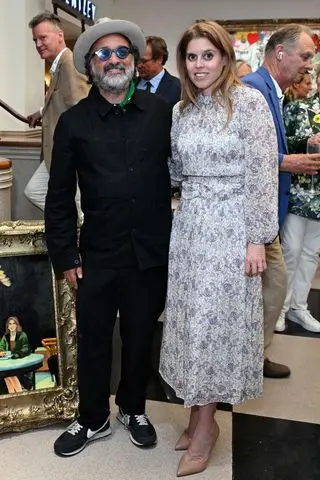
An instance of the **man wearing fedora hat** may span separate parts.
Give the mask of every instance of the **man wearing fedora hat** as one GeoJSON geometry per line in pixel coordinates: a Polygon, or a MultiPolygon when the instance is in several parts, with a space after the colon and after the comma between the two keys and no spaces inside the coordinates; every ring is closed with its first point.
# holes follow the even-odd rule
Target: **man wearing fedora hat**
{"type": "Polygon", "coordinates": [[[57,455],[68,456],[78,453],[92,440],[110,435],[109,406],[113,327],[119,310],[122,345],[121,378],[115,400],[119,408],[117,418],[129,430],[131,442],[140,447],[153,446],[157,440],[155,429],[145,413],[146,388],[150,369],[152,340],[157,321],[163,309],[166,295],[168,250],[171,225],[171,208],[170,181],[167,162],[170,151],[171,108],[160,96],[135,90],[135,69],[137,61],[145,51],[145,39],[139,27],[132,22],[103,18],[81,34],[74,47],[74,63],[77,70],[86,74],[93,85],[88,96],[61,116],[55,132],[52,163],[45,212],[45,221],[48,251],[56,272],[63,272],[66,279],[77,291],[76,307],[78,340],[79,417],[56,441],[54,447],[57,455]],[[74,198],[78,178],[84,220],[77,246],[77,214],[74,198]]]}

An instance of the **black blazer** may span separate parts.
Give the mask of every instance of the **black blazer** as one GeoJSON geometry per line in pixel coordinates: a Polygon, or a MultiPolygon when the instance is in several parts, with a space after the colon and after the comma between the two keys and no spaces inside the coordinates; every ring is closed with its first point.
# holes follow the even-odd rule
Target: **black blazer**
{"type": "Polygon", "coordinates": [[[84,264],[108,268],[124,268],[137,266],[142,269],[166,265],[168,258],[169,239],[171,226],[171,200],[170,179],[167,162],[170,151],[171,110],[168,105],[160,96],[137,90],[124,110],[104,100],[96,88],[92,86],[89,96],[61,115],[54,134],[54,143],[45,212],[45,222],[48,250],[54,269],[59,272],[80,266],[80,253],[84,264]],[[77,243],[77,213],[74,199],[77,176],[81,195],[81,205],[84,216],[84,222],[81,228],[79,249],[77,243]]]}
{"type": "MultiPolygon", "coordinates": [[[[172,75],[166,70],[163,76],[155,93],[161,96],[170,104],[171,108],[178,102],[180,101],[181,97],[181,87],[180,80],[176,77],[172,75]]],[[[141,79],[138,76],[137,83],[139,83],[141,79]]]]}

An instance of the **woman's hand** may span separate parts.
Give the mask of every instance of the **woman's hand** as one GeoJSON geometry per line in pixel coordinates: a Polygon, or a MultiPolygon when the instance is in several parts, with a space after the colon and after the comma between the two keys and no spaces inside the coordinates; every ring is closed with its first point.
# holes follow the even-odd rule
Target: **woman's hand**
{"type": "Polygon", "coordinates": [[[262,244],[258,244],[248,243],[247,247],[247,251],[245,261],[245,274],[248,276],[252,276],[261,275],[267,268],[265,252],[265,246],[262,244]]]}
{"type": "Polygon", "coordinates": [[[4,351],[0,351],[0,357],[2,357],[6,356],[6,352],[4,351]]]}

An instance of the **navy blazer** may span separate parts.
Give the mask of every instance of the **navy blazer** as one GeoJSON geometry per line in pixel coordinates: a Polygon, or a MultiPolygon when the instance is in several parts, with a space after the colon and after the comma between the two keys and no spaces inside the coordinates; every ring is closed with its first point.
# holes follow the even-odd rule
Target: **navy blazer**
{"type": "MultiPolygon", "coordinates": [[[[166,70],[161,80],[155,93],[163,97],[166,102],[170,104],[171,108],[178,102],[180,101],[181,97],[181,87],[180,80],[176,77],[172,75],[166,70]]],[[[138,76],[137,81],[137,85],[141,79],[138,76]]]]}
{"type": "MultiPolygon", "coordinates": [[[[259,90],[265,98],[268,104],[272,114],[276,130],[278,143],[278,151],[279,165],[281,165],[284,154],[288,153],[285,129],[284,125],[278,97],[274,83],[268,71],[264,67],[260,67],[256,72],[249,74],[242,78],[242,81],[251,86],[259,90]]],[[[288,172],[279,172],[279,225],[282,226],[287,213],[291,180],[291,174],[288,172]]],[[[263,126],[263,119],[261,119],[261,123],[263,126]]]]}

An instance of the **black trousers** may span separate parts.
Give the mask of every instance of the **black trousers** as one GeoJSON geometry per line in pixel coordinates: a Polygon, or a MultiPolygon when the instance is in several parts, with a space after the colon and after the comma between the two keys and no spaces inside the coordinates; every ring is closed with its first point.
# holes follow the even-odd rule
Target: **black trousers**
{"type": "Polygon", "coordinates": [[[79,407],[79,422],[92,428],[98,428],[106,419],[109,414],[109,405],[113,331],[118,310],[120,315],[120,333],[122,344],[121,367],[121,377],[116,396],[116,404],[129,414],[142,414],[145,410],[146,390],[150,372],[153,334],[159,317],[164,308],[167,283],[167,266],[152,268],[142,271],[135,268],[115,270],[85,267],[83,278],[79,283],[77,294],[78,367],[79,407]]]}

